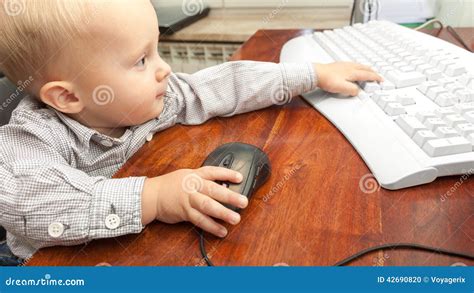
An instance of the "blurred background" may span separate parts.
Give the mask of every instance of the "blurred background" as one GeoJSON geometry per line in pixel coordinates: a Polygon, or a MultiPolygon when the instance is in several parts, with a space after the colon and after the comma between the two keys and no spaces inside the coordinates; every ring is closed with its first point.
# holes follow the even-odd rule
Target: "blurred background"
{"type": "Polygon", "coordinates": [[[445,26],[450,25],[454,27],[474,27],[474,0],[334,0],[152,0],[159,17],[160,25],[166,25],[170,19],[182,17],[196,18],[183,25],[163,27],[160,48],[161,55],[172,67],[176,71],[192,73],[201,69],[227,61],[237,48],[259,29],[295,29],[299,28],[322,29],[330,29],[342,27],[350,24],[351,16],[354,22],[364,22],[375,19],[388,20],[411,27],[416,27],[433,18],[439,19],[445,26]]]}

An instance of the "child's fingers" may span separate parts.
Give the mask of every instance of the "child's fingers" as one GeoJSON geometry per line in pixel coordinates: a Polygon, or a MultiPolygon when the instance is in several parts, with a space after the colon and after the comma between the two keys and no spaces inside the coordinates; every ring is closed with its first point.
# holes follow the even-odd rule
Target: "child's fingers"
{"type": "Polygon", "coordinates": [[[205,166],[196,170],[196,172],[201,178],[213,181],[217,180],[222,181],[228,181],[236,183],[239,183],[242,179],[242,175],[238,172],[223,167],[209,166],[205,166]]]}
{"type": "Polygon", "coordinates": [[[190,205],[195,209],[202,213],[202,214],[210,216],[214,218],[219,219],[234,225],[240,223],[240,215],[237,213],[225,207],[221,204],[208,196],[198,192],[194,192],[190,197],[190,205]]]}
{"type": "Polygon", "coordinates": [[[359,70],[369,71],[371,72],[375,72],[372,67],[365,65],[361,64],[357,64],[355,68],[359,70]]]}
{"type": "Polygon", "coordinates": [[[375,81],[382,82],[383,80],[381,76],[376,73],[372,71],[359,70],[355,70],[351,75],[348,80],[351,81],[375,81]]]}
{"type": "Polygon", "coordinates": [[[353,96],[357,96],[359,93],[359,87],[354,83],[347,81],[348,82],[344,82],[339,91],[341,94],[353,96]]]}
{"type": "Polygon", "coordinates": [[[189,212],[189,221],[195,225],[196,226],[210,233],[219,237],[224,237],[227,235],[227,231],[225,227],[219,224],[211,218],[208,216],[202,213],[197,210],[191,209],[189,212]]]}
{"type": "Polygon", "coordinates": [[[245,208],[248,204],[248,198],[238,193],[233,191],[228,188],[211,181],[205,180],[200,191],[202,193],[209,196],[214,199],[222,203],[229,204],[233,206],[241,208],[245,208]]]}

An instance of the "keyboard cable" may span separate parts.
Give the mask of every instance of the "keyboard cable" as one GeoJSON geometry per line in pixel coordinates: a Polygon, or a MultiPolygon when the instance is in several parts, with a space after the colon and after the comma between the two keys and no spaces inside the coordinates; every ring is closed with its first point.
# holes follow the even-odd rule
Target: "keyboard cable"
{"type": "Polygon", "coordinates": [[[350,18],[350,25],[352,26],[354,23],[355,12],[356,4],[357,0],[353,0],[353,2],[350,18]]]}
{"type": "Polygon", "coordinates": [[[336,263],[334,266],[344,266],[365,255],[372,252],[385,249],[411,249],[431,252],[438,253],[444,255],[455,257],[466,258],[464,259],[474,260],[474,255],[462,252],[453,251],[440,248],[438,248],[412,243],[391,243],[385,244],[375,246],[362,250],[351,256],[347,258],[336,263]]]}
{"type": "MultiPolygon", "coordinates": [[[[467,50],[470,52],[474,52],[473,51],[466,43],[457,32],[453,27],[448,25],[446,28],[447,32],[457,41],[467,50]]],[[[432,19],[413,29],[417,31],[418,31],[427,27],[432,24],[437,24],[440,26],[438,30],[435,35],[437,38],[444,27],[443,23],[439,20],[435,18],[432,19]]]]}
{"type": "Polygon", "coordinates": [[[438,30],[435,35],[437,37],[438,37],[444,27],[443,23],[438,19],[434,18],[426,22],[415,28],[413,29],[416,31],[418,31],[427,27],[430,25],[434,24],[438,24],[440,26],[438,30]]]}
{"type": "Polygon", "coordinates": [[[447,27],[447,31],[467,50],[471,52],[473,52],[472,50],[459,35],[454,28],[448,25],[447,27]]]}
{"type": "MultiPolygon", "coordinates": [[[[375,251],[387,249],[411,249],[431,252],[438,253],[443,255],[462,258],[474,261],[474,255],[463,252],[454,251],[445,249],[432,247],[424,245],[412,243],[388,243],[367,248],[356,253],[334,264],[334,266],[344,266],[360,258],[365,255],[375,251]]],[[[204,234],[202,229],[197,229],[199,236],[199,243],[201,255],[208,266],[214,266],[213,262],[209,258],[205,247],[205,243],[204,234]]]]}

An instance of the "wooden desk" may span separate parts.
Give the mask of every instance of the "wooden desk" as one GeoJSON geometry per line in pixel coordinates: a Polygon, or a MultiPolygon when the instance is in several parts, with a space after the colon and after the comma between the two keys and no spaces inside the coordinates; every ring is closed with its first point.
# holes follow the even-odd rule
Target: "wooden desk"
{"type": "MultiPolygon", "coordinates": [[[[327,266],[370,246],[388,242],[412,242],[466,252],[474,253],[474,181],[472,177],[460,185],[450,197],[443,201],[441,197],[459,182],[459,177],[441,178],[430,184],[397,191],[390,191],[374,187],[371,193],[363,192],[359,186],[361,179],[371,172],[351,145],[332,124],[300,98],[296,97],[291,103],[229,118],[217,118],[199,126],[177,126],[159,133],[127,162],[115,177],[137,176],[141,175],[156,176],[181,168],[197,168],[213,149],[226,142],[240,141],[259,146],[269,155],[273,168],[270,179],[254,196],[248,208],[242,212],[242,223],[231,228],[225,240],[207,235],[207,249],[213,262],[217,265],[271,266],[278,263],[285,263],[292,266],[327,266]]],[[[170,225],[156,222],[149,225],[139,234],[93,241],[85,245],[42,249],[29,261],[27,265],[95,265],[104,261],[114,266],[145,265],[168,265],[189,266],[204,265],[199,252],[197,235],[189,223],[170,225]]],[[[292,37],[311,32],[311,30],[260,30],[234,54],[234,60],[246,59],[277,62],[281,46],[292,37]]],[[[461,259],[442,256],[437,254],[408,250],[388,250],[369,254],[352,265],[378,266],[395,265],[449,265],[460,262],[470,265],[474,264],[461,259]]],[[[462,29],[462,35],[472,39],[474,29],[462,29]]],[[[448,37],[443,31],[442,38],[448,37]]]]}

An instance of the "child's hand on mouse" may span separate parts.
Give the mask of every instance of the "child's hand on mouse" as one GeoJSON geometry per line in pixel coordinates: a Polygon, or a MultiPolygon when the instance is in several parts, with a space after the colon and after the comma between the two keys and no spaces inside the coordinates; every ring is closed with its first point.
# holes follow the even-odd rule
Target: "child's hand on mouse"
{"type": "Polygon", "coordinates": [[[206,166],[198,169],[182,169],[157,177],[146,179],[144,190],[144,194],[151,194],[156,204],[155,219],[159,220],[166,223],[176,223],[184,221],[188,221],[208,232],[220,237],[226,236],[227,232],[224,226],[216,222],[213,218],[220,219],[233,225],[239,223],[240,219],[240,215],[224,206],[221,203],[229,204],[241,208],[245,208],[248,204],[248,198],[214,182],[215,181],[227,181],[235,183],[239,183],[242,179],[242,175],[237,172],[226,168],[210,166],[206,166]]]}
{"type": "Polygon", "coordinates": [[[360,81],[372,81],[383,82],[383,78],[379,75],[368,66],[356,63],[348,62],[334,62],[336,63],[322,64],[317,63],[313,64],[315,69],[318,81],[318,87],[325,91],[333,93],[340,93],[345,95],[356,96],[359,92],[359,87],[353,82],[360,81]]]}

